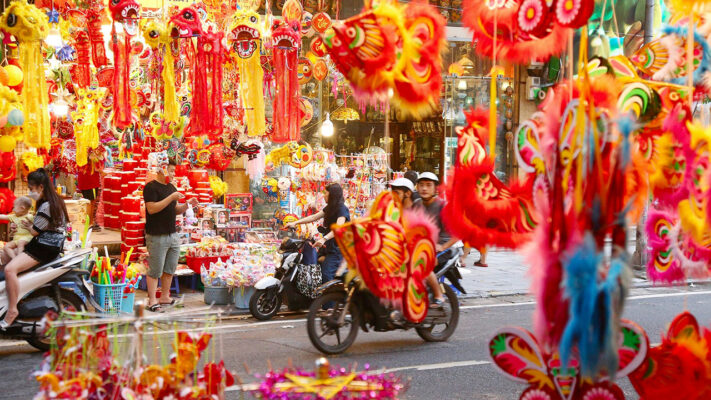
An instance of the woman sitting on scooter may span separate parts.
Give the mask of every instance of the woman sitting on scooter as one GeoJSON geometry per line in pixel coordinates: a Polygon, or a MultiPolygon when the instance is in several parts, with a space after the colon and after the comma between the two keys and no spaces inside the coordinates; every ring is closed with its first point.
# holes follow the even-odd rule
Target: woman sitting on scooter
{"type": "Polygon", "coordinates": [[[333,237],[334,235],[330,228],[332,224],[343,224],[350,221],[349,211],[345,204],[342,187],[338,183],[333,183],[327,187],[324,194],[327,205],[322,211],[294,222],[288,224],[287,227],[292,228],[301,224],[313,222],[323,218],[324,236],[313,245],[318,248],[323,246],[325,250],[325,259],[322,265],[323,284],[333,279],[338,268],[343,260],[343,257],[333,237]]]}
{"type": "Polygon", "coordinates": [[[68,215],[65,203],[58,195],[47,172],[41,168],[30,173],[27,178],[30,197],[36,201],[36,213],[33,223],[25,222],[25,228],[29,230],[33,237],[25,247],[24,252],[19,254],[4,267],[6,288],[8,296],[8,310],[0,324],[0,329],[5,329],[11,325],[19,314],[17,306],[19,289],[18,274],[38,265],[50,262],[58,257],[63,247],[64,229],[68,219],[68,215]]]}

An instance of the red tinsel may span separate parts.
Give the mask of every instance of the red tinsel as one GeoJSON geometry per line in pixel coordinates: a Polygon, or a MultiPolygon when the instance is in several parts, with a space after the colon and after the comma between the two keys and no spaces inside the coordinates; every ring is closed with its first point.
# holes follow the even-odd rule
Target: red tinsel
{"type": "Polygon", "coordinates": [[[114,107],[113,122],[114,126],[120,129],[127,128],[131,123],[130,85],[129,87],[130,73],[130,36],[125,33],[122,44],[116,33],[115,24],[112,24],[112,47],[114,55],[113,92],[114,100],[114,107]]]}
{"type": "Polygon", "coordinates": [[[13,209],[13,204],[15,200],[15,196],[13,191],[8,188],[0,188],[0,213],[5,214],[9,214],[13,209]]]}
{"type": "Polygon", "coordinates": [[[0,155],[0,182],[10,182],[15,180],[17,171],[16,166],[16,158],[13,152],[2,152],[0,155]]]}

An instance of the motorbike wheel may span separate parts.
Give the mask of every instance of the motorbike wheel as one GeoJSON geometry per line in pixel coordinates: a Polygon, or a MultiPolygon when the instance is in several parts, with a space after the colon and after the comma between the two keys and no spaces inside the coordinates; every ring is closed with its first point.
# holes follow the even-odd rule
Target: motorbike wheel
{"type": "Polygon", "coordinates": [[[252,296],[249,303],[249,308],[252,315],[259,320],[268,320],[274,317],[278,312],[281,306],[281,296],[275,288],[268,289],[261,289],[256,291],[252,296]]]}
{"type": "Polygon", "coordinates": [[[356,338],[360,324],[360,315],[351,304],[351,309],[347,310],[344,309],[346,298],[344,293],[331,292],[319,297],[311,304],[307,319],[307,330],[310,341],[321,352],[327,354],[338,354],[343,352],[349,348],[354,342],[356,338]],[[339,325],[338,320],[342,313],[346,313],[343,325],[339,325]],[[324,305],[331,303],[328,309],[324,310],[324,305]]]}
{"type": "Polygon", "coordinates": [[[416,328],[417,334],[423,339],[428,342],[442,342],[448,340],[450,336],[454,333],[458,324],[459,316],[459,305],[457,297],[453,290],[448,285],[444,285],[444,293],[447,300],[443,306],[448,313],[449,317],[448,321],[442,324],[421,325],[416,328]],[[444,327],[444,329],[439,330],[440,325],[444,327]]]}
{"type": "MultiPolygon", "coordinates": [[[[63,289],[60,289],[61,304],[61,308],[67,311],[85,311],[86,307],[83,300],[72,291],[63,289]]],[[[53,340],[51,336],[46,335],[43,331],[36,336],[26,339],[29,344],[39,350],[44,351],[48,351],[50,348],[53,340]]],[[[54,296],[50,297],[54,300],[54,296]]]]}

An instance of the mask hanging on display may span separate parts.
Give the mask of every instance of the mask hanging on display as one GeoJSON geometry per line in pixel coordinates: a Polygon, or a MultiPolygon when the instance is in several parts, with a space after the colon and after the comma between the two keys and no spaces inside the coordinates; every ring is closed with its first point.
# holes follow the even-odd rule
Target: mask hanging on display
{"type": "Polygon", "coordinates": [[[233,43],[232,50],[236,55],[235,59],[239,70],[240,83],[239,88],[239,94],[247,126],[247,135],[252,136],[263,136],[266,130],[264,96],[263,88],[264,72],[261,65],[262,27],[257,10],[260,2],[247,2],[240,2],[240,7],[235,15],[235,20],[228,39],[233,43]]]}
{"type": "Polygon", "coordinates": [[[76,88],[77,100],[77,111],[72,113],[72,118],[74,122],[74,132],[76,140],[76,163],[78,167],[85,166],[88,162],[88,153],[90,148],[97,148],[99,145],[99,138],[98,121],[99,117],[100,103],[105,94],[105,88],[91,89],[76,88]]]}
{"type": "Polygon", "coordinates": [[[24,84],[21,97],[24,110],[25,120],[23,127],[26,145],[30,147],[49,149],[51,137],[44,63],[41,49],[43,40],[48,36],[48,18],[43,12],[33,5],[27,4],[25,0],[20,0],[10,3],[0,18],[0,29],[15,36],[19,44],[20,63],[24,73],[24,84]]]}
{"type": "Polygon", "coordinates": [[[273,51],[273,65],[276,84],[276,90],[273,108],[273,118],[274,130],[270,140],[276,143],[281,143],[300,140],[300,124],[301,120],[299,86],[298,79],[298,56],[301,39],[301,20],[302,8],[297,0],[288,0],[284,6],[282,12],[283,20],[275,21],[272,29],[273,51]]]}
{"type": "Polygon", "coordinates": [[[133,0],[109,0],[109,7],[113,19],[112,28],[112,48],[114,55],[113,96],[114,108],[113,123],[115,127],[122,129],[128,127],[131,123],[131,91],[129,82],[130,78],[130,68],[131,36],[137,34],[140,6],[133,0]],[[116,28],[116,23],[122,24],[123,30],[122,39],[116,28]]]}
{"type": "Polygon", "coordinates": [[[193,5],[182,10],[170,20],[169,28],[171,37],[175,39],[197,37],[197,48],[192,63],[192,107],[190,113],[190,121],[187,131],[187,136],[207,135],[212,138],[217,138],[222,134],[224,110],[222,103],[222,84],[224,53],[221,43],[224,35],[222,32],[214,32],[212,26],[204,31],[197,6],[193,5]]]}
{"type": "MultiPolygon", "coordinates": [[[[152,48],[154,64],[156,68],[160,68],[161,73],[160,78],[153,84],[155,92],[162,96],[163,112],[163,119],[168,123],[177,123],[180,117],[175,79],[174,59],[171,45],[172,39],[165,25],[159,21],[151,21],[144,27],[143,32],[146,43],[152,48]],[[162,91],[158,88],[162,84],[162,91]]],[[[156,102],[156,106],[161,103],[160,99],[156,102]]]]}

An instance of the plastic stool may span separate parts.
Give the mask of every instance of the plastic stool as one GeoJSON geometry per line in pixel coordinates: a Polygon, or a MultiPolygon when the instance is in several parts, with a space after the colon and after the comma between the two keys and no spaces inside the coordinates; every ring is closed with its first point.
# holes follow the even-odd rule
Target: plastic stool
{"type": "MultiPolygon", "coordinates": [[[[180,293],[179,289],[179,285],[178,276],[173,276],[172,284],[170,290],[175,292],[176,294],[180,293]]],[[[147,291],[146,275],[142,275],[142,279],[139,283],[139,289],[142,290],[147,291]]],[[[161,282],[159,278],[158,283],[158,287],[161,287],[161,282]]]]}

